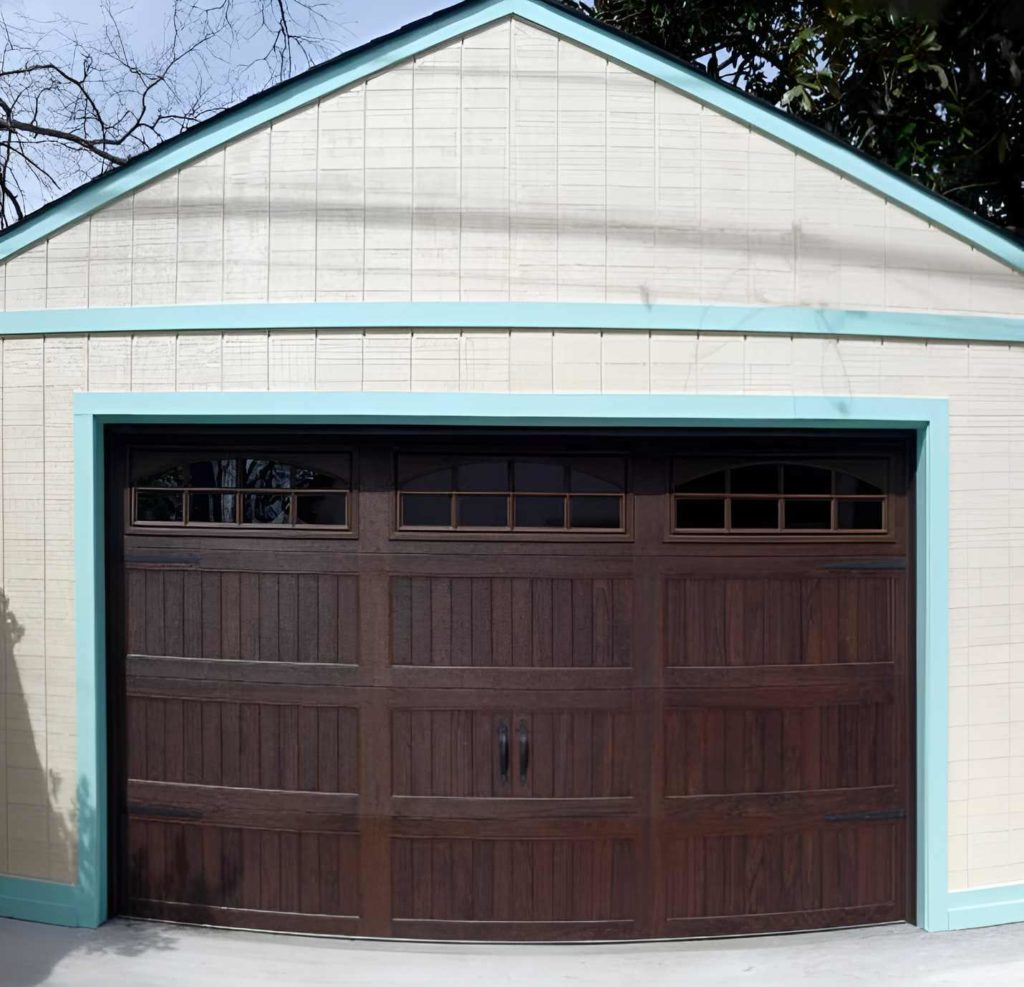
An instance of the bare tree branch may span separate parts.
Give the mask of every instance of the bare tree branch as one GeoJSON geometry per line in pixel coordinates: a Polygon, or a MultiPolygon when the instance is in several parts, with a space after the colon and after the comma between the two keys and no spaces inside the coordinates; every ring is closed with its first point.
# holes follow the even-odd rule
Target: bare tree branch
{"type": "Polygon", "coordinates": [[[128,29],[134,7],[126,0],[101,0],[101,27],[88,32],[69,15],[45,21],[0,8],[0,228],[4,228],[55,195],[130,160],[134,156],[273,83],[281,81],[337,52],[345,28],[330,16],[336,5],[318,0],[167,0],[164,38],[157,46],[141,47],[128,29]]]}

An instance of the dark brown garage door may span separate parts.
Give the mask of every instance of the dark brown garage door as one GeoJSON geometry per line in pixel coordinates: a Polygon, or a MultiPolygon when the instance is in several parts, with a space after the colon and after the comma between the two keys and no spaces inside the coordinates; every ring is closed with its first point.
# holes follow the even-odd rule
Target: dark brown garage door
{"type": "Polygon", "coordinates": [[[912,788],[908,459],[904,441],[858,436],[655,434],[357,433],[174,433],[126,429],[112,442],[110,512],[115,909],[123,914],[246,927],[376,936],[507,939],[588,939],[707,935],[910,919],[912,788]]]}

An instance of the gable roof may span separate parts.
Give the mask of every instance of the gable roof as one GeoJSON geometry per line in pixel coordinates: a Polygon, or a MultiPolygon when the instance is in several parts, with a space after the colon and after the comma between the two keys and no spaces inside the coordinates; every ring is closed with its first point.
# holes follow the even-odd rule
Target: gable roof
{"type": "Polygon", "coordinates": [[[466,0],[336,57],[257,94],[145,152],[114,171],[106,173],[33,212],[0,235],[0,263],[99,209],[108,203],[265,124],[343,88],[499,20],[514,17],[565,38],[681,92],[875,192],[1017,271],[1024,272],[1024,245],[977,216],[829,135],[727,84],[714,80],[698,69],[653,46],[597,22],[555,0],[466,0]]]}

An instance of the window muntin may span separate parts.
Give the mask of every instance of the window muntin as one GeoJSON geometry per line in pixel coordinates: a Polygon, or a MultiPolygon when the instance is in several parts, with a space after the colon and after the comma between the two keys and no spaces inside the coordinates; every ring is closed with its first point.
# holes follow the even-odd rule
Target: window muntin
{"type": "MultiPolygon", "coordinates": [[[[253,455],[244,457],[211,457],[172,465],[143,477],[133,485],[131,501],[132,524],[140,526],[207,528],[270,527],[281,529],[310,528],[351,528],[350,484],[347,477],[312,466],[290,462],[274,457],[253,455]]],[[[350,473],[350,464],[344,456],[346,473],[350,473]]]]}
{"type": "Polygon", "coordinates": [[[405,531],[582,532],[622,533],[625,529],[626,466],[623,457],[595,456],[546,457],[542,456],[498,457],[400,455],[397,462],[398,528],[405,531]]]}
{"type": "Polygon", "coordinates": [[[833,535],[838,534],[878,534],[887,532],[886,462],[880,460],[854,463],[749,462],[723,467],[719,464],[679,460],[674,463],[672,518],[672,532],[683,534],[752,534],[765,533],[833,535]]]}

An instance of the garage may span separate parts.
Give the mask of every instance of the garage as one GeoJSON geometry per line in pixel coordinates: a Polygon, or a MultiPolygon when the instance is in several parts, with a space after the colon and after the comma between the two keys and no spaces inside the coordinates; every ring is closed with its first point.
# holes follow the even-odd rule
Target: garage
{"type": "Polygon", "coordinates": [[[295,932],[436,939],[579,940],[704,936],[912,920],[912,496],[907,439],[856,434],[643,432],[374,431],[118,428],[107,444],[113,914],[295,932]]]}

